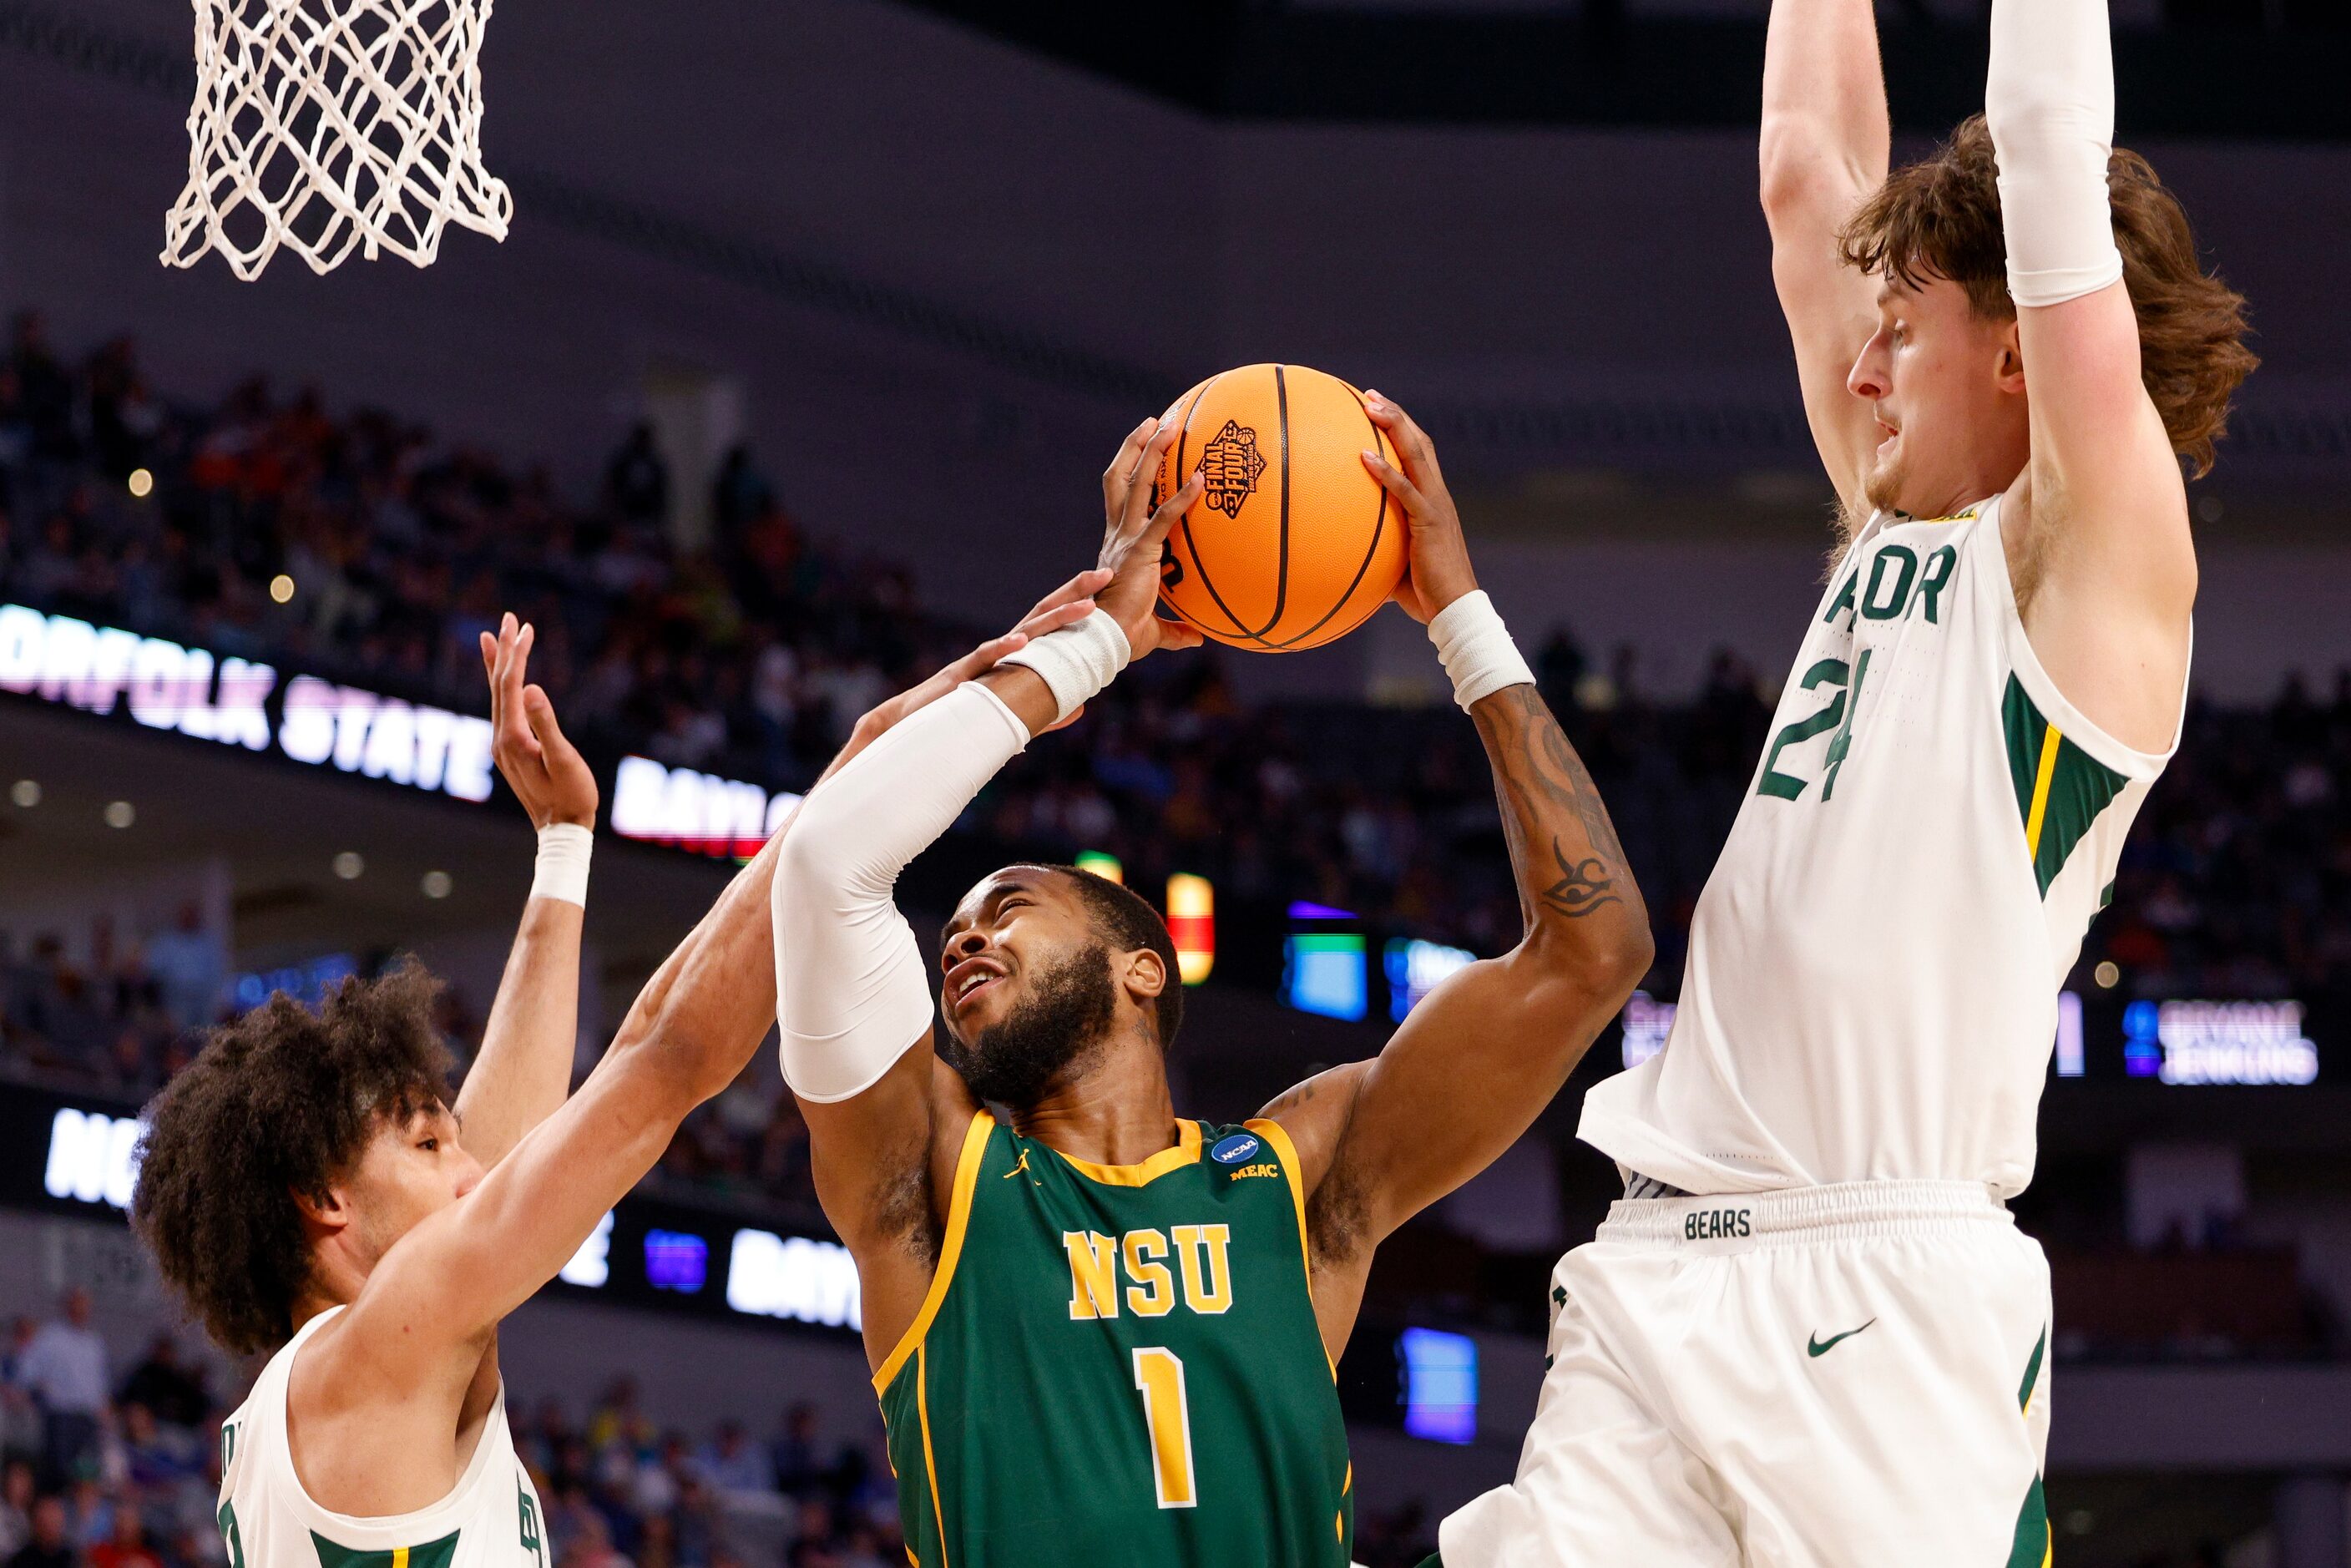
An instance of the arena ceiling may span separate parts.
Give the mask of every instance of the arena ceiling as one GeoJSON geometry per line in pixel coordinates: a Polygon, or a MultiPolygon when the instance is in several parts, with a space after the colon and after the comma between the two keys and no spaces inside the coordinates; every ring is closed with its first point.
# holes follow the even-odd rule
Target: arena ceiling
{"type": "MultiPolygon", "coordinates": [[[[1746,127],[1755,118],[1763,48],[1763,4],[1662,6],[1614,0],[1544,4],[1382,4],[1375,0],[1194,0],[1170,6],[1103,5],[1092,0],[911,0],[913,4],[1207,114],[1249,119],[1675,127],[1746,127]]],[[[2116,36],[2121,134],[2351,139],[2351,106],[2335,88],[2351,66],[2351,28],[2323,25],[2316,5],[2290,8],[2284,27],[2125,27],[2116,36]]],[[[1882,40],[1898,128],[1931,135],[1980,106],[1986,58],[1982,9],[1907,0],[1884,8],[1882,40]]]]}

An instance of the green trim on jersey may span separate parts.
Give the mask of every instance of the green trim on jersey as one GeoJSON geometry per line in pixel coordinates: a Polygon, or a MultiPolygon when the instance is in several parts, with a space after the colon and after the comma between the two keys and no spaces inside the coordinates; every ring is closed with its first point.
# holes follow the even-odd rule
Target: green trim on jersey
{"type": "Polygon", "coordinates": [[[1219,1128],[1179,1122],[1174,1145],[1133,1166],[1102,1166],[1068,1157],[980,1113],[963,1138],[937,1270],[917,1320],[876,1375],[910,1559],[920,1568],[1039,1568],[1082,1562],[1090,1568],[1346,1568],[1352,1550],[1352,1476],[1336,1386],[1312,1305],[1298,1157],[1283,1129],[1268,1121],[1219,1128]]]}
{"type": "MultiPolygon", "coordinates": [[[[2043,1479],[2037,1474],[2028,1490],[2013,1536],[2009,1568],[2049,1568],[2053,1557],[2053,1536],[2048,1521],[2043,1479]]],[[[2048,1342],[2048,1331],[2045,1326],[2031,1354],[2019,1391],[2020,1412],[2029,1413],[2040,1375],[2048,1342]]]]}
{"type": "Polygon", "coordinates": [[[449,1568],[462,1531],[454,1531],[435,1541],[413,1547],[402,1547],[386,1550],[362,1551],[345,1547],[313,1531],[310,1534],[322,1568],[449,1568]]]}
{"type": "Polygon", "coordinates": [[[2015,1531],[2007,1568],[2050,1568],[2053,1556],[2053,1536],[2048,1521],[2043,1481],[2037,1475],[2029,1488],[2015,1531]]]}
{"type": "Polygon", "coordinates": [[[2126,777],[2095,759],[2048,722],[2013,674],[2002,697],[2002,719],[2011,778],[2039,890],[2044,895],[2097,817],[2129,783],[2126,777]]]}

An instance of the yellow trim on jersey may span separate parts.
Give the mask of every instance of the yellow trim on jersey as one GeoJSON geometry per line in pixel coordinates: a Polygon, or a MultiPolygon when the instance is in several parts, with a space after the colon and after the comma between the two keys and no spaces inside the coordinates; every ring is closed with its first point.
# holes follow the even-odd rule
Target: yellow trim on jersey
{"type": "Polygon", "coordinates": [[[937,1481],[937,1471],[927,1413],[926,1385],[926,1351],[918,1345],[916,1351],[917,1373],[917,1405],[929,1489],[934,1510],[934,1520],[939,1541],[941,1568],[951,1568],[948,1551],[946,1544],[944,1518],[937,1481]]]}
{"type": "Polygon", "coordinates": [[[2026,824],[2029,857],[2036,858],[2054,774],[2064,736],[2053,724],[2045,727],[2033,793],[2026,824]]]}
{"type": "Polygon", "coordinates": [[[1312,1267],[1307,1230],[1306,1200],[1299,1158],[1294,1145],[1284,1128],[1271,1119],[1252,1119],[1243,1124],[1247,1128],[1271,1144],[1280,1156],[1292,1196],[1301,1250],[1301,1258],[1311,1290],[1312,1267]]]}
{"type": "Polygon", "coordinates": [[[1176,1123],[1177,1144],[1136,1164],[1117,1166],[1099,1165],[1053,1151],[1080,1175],[1104,1185],[1140,1187],[1174,1170],[1196,1164],[1200,1156],[1201,1134],[1197,1122],[1184,1118],[1176,1123]]]}
{"type": "MultiPolygon", "coordinates": [[[[1302,1173],[1297,1151],[1286,1130],[1273,1120],[1261,1118],[1246,1121],[1243,1125],[1272,1145],[1280,1159],[1290,1189],[1297,1223],[1303,1267],[1311,1306],[1313,1270],[1308,1235],[1306,1197],[1302,1183],[1302,1173]]],[[[1337,1368],[1325,1343],[1326,1362],[1335,1384],[1337,1368]]],[[[1351,1482],[1352,1465],[1348,1471],[1351,1482]]]]}
{"type": "Polygon", "coordinates": [[[976,1113],[967,1131],[956,1171],[946,1232],[933,1280],[918,1314],[872,1379],[878,1396],[885,1392],[909,1357],[916,1354],[940,1309],[956,1267],[968,1223],[974,1190],[989,1135],[996,1124],[991,1114],[983,1109],[976,1113]]]}
{"type": "Polygon", "coordinates": [[[393,1548],[392,1555],[392,1568],[409,1568],[410,1548],[403,1546],[393,1548]]]}

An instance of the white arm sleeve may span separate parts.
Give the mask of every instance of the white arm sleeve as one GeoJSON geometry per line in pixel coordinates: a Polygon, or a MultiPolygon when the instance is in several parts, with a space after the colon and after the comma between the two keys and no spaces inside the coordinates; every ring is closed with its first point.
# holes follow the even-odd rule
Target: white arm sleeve
{"type": "Polygon", "coordinates": [[[789,826],[772,890],[782,1072],[800,1097],[823,1103],[851,1098],[874,1084],[930,1027],[934,1012],[927,962],[893,896],[903,868],[948,828],[990,779],[1029,742],[1028,728],[989,688],[969,682],[897,725],[809,797],[789,826]]]}
{"type": "Polygon", "coordinates": [[[2106,0],[1992,0],[1986,114],[1997,157],[2011,297],[2019,307],[2048,307],[2094,293],[2123,277],[2122,258],[2113,238],[2107,181],[2115,114],[2114,74],[2106,0]]]}

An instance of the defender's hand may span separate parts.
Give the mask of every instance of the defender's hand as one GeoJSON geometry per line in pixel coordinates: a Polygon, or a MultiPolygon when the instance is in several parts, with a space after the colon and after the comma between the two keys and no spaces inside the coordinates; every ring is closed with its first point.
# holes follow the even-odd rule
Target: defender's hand
{"type": "MultiPolygon", "coordinates": [[[[1093,595],[1111,581],[1110,572],[1093,569],[1074,577],[1034,605],[1012,631],[985,643],[916,685],[881,703],[859,718],[848,741],[817,782],[820,785],[881,736],[906,717],[987,671],[1032,639],[1084,619],[1096,606],[1093,595]]],[[[1057,729],[1077,720],[1083,707],[1049,727],[1057,729]]]]}
{"type": "Polygon", "coordinates": [[[1158,648],[1196,648],[1206,639],[1188,624],[1159,619],[1153,612],[1158,599],[1164,544],[1172,527],[1199,497],[1204,482],[1197,468],[1155,512],[1151,506],[1155,474],[1181,427],[1146,419],[1125,439],[1102,477],[1107,528],[1097,568],[1111,574],[1109,584],[1096,597],[1101,607],[1115,618],[1127,637],[1132,660],[1139,660],[1158,648]]]}
{"type": "Polygon", "coordinates": [[[1431,440],[1405,412],[1375,392],[1365,392],[1364,402],[1371,419],[1389,434],[1403,465],[1401,471],[1373,450],[1361,453],[1365,466],[1395,497],[1405,514],[1408,528],[1408,560],[1405,577],[1392,597],[1408,614],[1424,624],[1457,600],[1478,589],[1457,509],[1447,490],[1431,440]]]}
{"type": "Polygon", "coordinates": [[[538,829],[561,821],[593,828],[601,794],[591,770],[559,729],[550,700],[541,686],[525,684],[526,663],[535,641],[535,627],[520,624],[510,612],[503,616],[497,635],[481,632],[480,643],[492,694],[493,752],[495,762],[538,829]]]}

